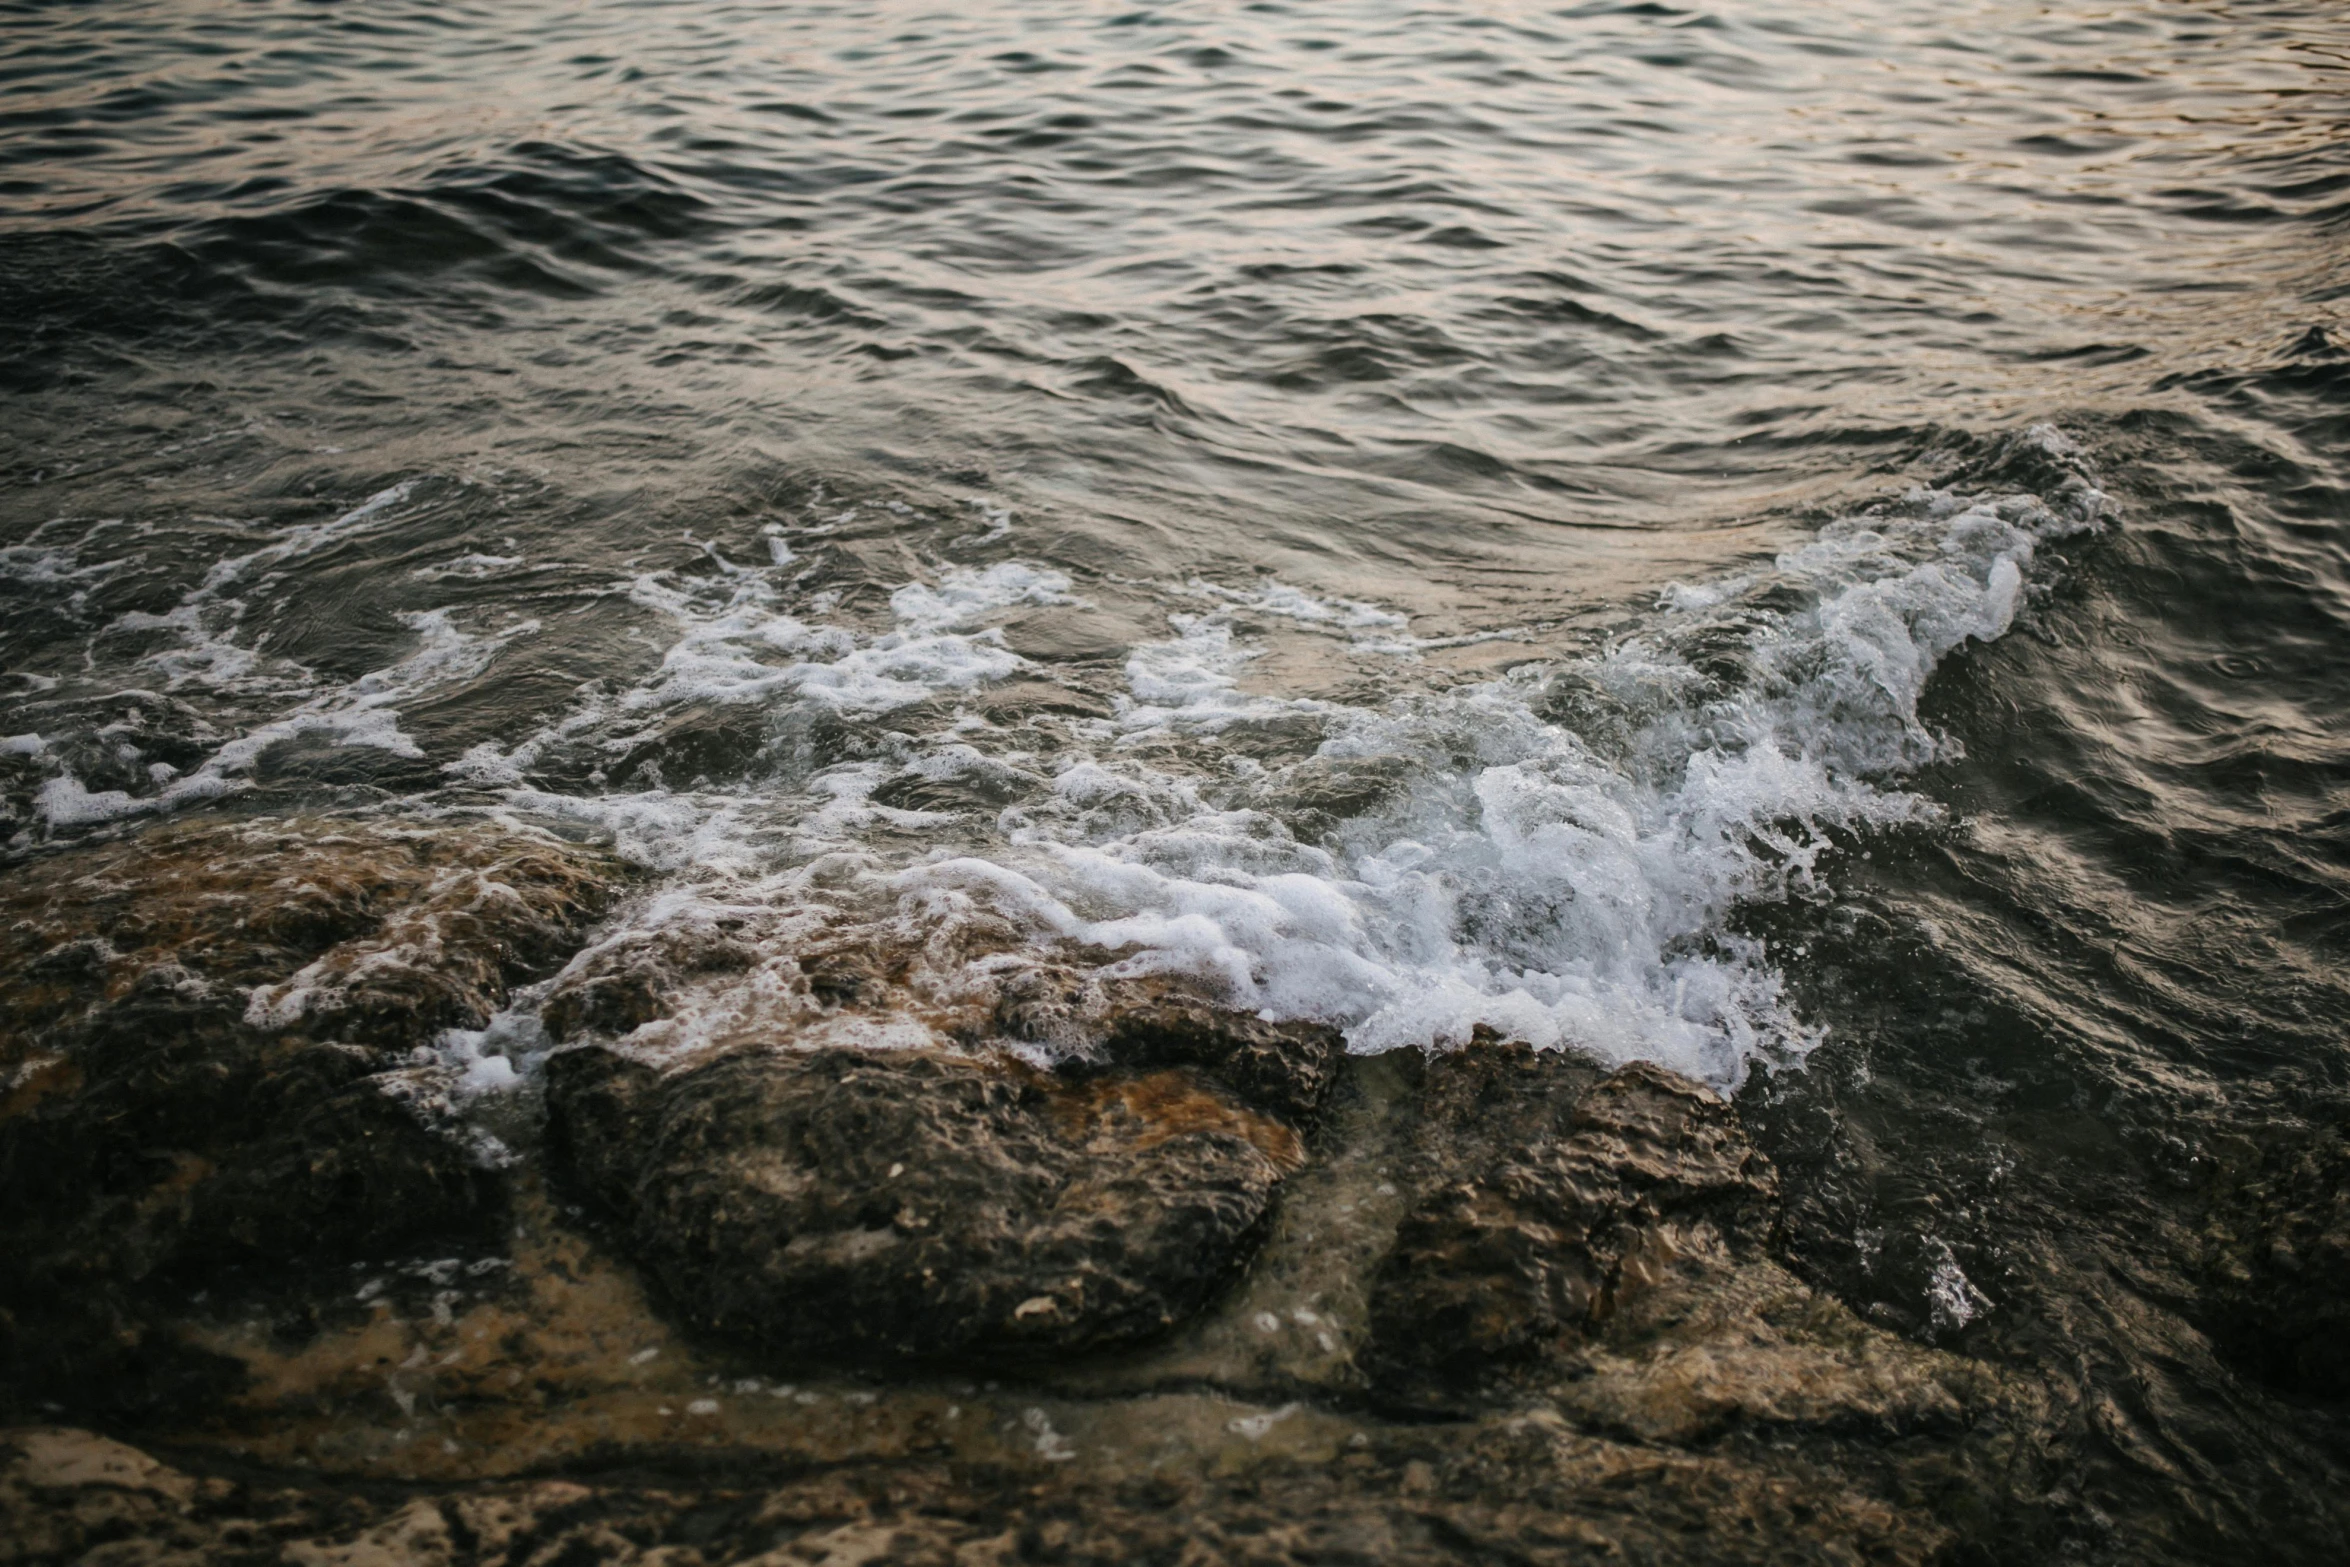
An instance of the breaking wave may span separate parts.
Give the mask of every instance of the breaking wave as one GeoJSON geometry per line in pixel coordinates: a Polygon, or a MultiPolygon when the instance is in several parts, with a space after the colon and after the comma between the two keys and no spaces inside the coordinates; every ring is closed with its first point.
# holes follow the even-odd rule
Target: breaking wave
{"type": "MultiPolygon", "coordinates": [[[[1041,962],[1111,978],[1184,975],[1270,1017],[1339,1024],[1357,1052],[1458,1046],[1480,1028],[1614,1062],[1651,1059],[1730,1090],[1757,1064],[1799,1061],[1820,1037],[1790,1007],[1773,954],[1732,919],[1741,904],[1814,893],[1838,837],[1934,819],[1938,808],[1901,781],[1949,747],[1919,720],[1918,699],[1939,660],[2014,624],[2041,544],[2098,525],[2103,499],[2070,441],[2039,426],[2006,442],[1982,473],[2028,480],[1914,488],[1838,520],[1772,561],[1666,591],[1608,643],[1477,684],[1366,706],[1252,689],[1249,625],[1277,619],[1407,666],[1425,645],[1396,611],[1268,583],[1244,590],[1191,582],[1163,585],[1169,635],[1128,648],[1115,700],[1089,715],[988,710],[971,699],[1039,672],[993,624],[1009,612],[1084,606],[1069,574],[1016,560],[897,586],[882,626],[813,591],[789,539],[771,529],[766,562],[631,577],[614,592],[672,632],[654,668],[621,690],[591,683],[572,711],[524,738],[474,743],[410,809],[516,812],[599,835],[655,872],[662,887],[612,937],[711,941],[756,926],[772,954],[695,981],[636,1043],[667,1050],[777,1029],[904,1045],[984,1030],[988,999],[1041,962]],[[665,781],[657,758],[617,784],[605,760],[688,710],[738,715],[766,759],[725,780],[665,781]],[[816,929],[919,954],[914,979],[848,1010],[814,990],[790,953],[816,929]],[[825,718],[853,735],[836,753],[782,759],[772,737],[825,718]],[[975,947],[934,933],[981,925],[996,933],[975,947]]],[[[175,609],[116,622],[150,637],[142,667],[169,693],[212,687],[281,709],[139,791],[93,788],[62,768],[36,800],[52,832],[241,793],[269,747],[300,739],[421,759],[399,707],[482,671],[536,620],[468,632],[444,609],[403,614],[416,649],[388,667],[338,685],[250,652],[241,597],[291,559],[395,518],[414,488],[400,484],[330,522],[294,529],[214,565],[175,609]]],[[[502,1081],[469,1035],[467,1070],[502,1081]]],[[[27,757],[48,745],[37,732],[8,742],[27,757]]],[[[506,1024],[525,1057],[545,1041],[506,1024]]]]}
{"type": "MultiPolygon", "coordinates": [[[[1172,637],[1132,648],[1114,713],[1065,725],[1057,751],[968,713],[890,755],[819,768],[796,787],[565,796],[512,787],[507,805],[602,828],[669,880],[620,935],[718,941],[754,925],[785,946],[848,920],[866,942],[919,952],[930,969],[888,1007],[837,1012],[785,955],[709,983],[633,1040],[659,1052],[780,1028],[891,1045],[935,1040],[1035,961],[1071,961],[1108,978],[1173,974],[1210,982],[1266,1016],[1335,1022],[1358,1052],[1457,1046],[1479,1028],[1616,1062],[1645,1057],[1733,1089],[1756,1064],[1799,1061],[1819,1040],[1789,1006],[1771,952],[1732,926],[1739,904],[1815,891],[1836,836],[1934,819],[1936,807],[1900,780],[1950,747],[1918,718],[1920,693],[1941,658],[2014,625],[2042,544],[2098,525],[2104,501],[2071,443],[2045,426],[2007,443],[2006,466],[2036,465],[2039,490],[1916,488],[1837,521],[1767,564],[1666,592],[1635,630],[1581,657],[1374,709],[1246,690],[1250,646],[1221,613],[1171,613],[1172,637]],[[1314,723],[1320,742],[1274,765],[1210,746],[1216,737],[1298,718],[1314,723]],[[970,954],[935,931],[976,922],[1018,933],[970,954]],[[965,809],[893,807],[910,782],[938,784],[965,809]]],[[[1016,564],[898,591],[892,632],[815,631],[760,588],[735,587],[723,604],[665,600],[684,628],[655,681],[621,700],[821,703],[873,711],[1014,674],[1024,662],[974,622],[1009,604],[1070,602],[1066,577],[1016,564]]],[[[1348,635],[1398,636],[1400,616],[1272,588],[1277,613],[1348,635]]]]}

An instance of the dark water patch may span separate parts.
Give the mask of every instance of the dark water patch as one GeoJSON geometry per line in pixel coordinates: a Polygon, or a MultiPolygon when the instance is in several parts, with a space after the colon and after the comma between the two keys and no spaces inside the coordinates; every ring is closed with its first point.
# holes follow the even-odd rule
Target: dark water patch
{"type": "Polygon", "coordinates": [[[1755,1090],[1774,1154],[1792,1179],[1791,1242],[1810,1267],[1887,1320],[1997,1356],[2133,1368],[2109,1416],[2085,1416],[2091,1487],[2134,1509],[2140,1549],[2190,1559],[2259,1537],[2314,1556],[2335,1548],[2341,1523],[2309,1497],[2335,1483],[2341,1415],[2292,1372],[2295,1340],[2263,1337],[2219,1259],[2249,1221],[2235,1194],[2271,1154],[2332,1135],[2350,1079],[2340,910],[2350,886],[2340,812],[2350,761],[2325,667],[2347,628],[2338,529],[2305,535],[2294,489],[2264,481],[2288,462],[2277,449],[2170,419],[2136,419],[2103,441],[2131,526],[2079,547],[2028,633],[1953,662],[1933,690],[1930,718],[1965,743],[1965,760],[1936,769],[1935,791],[1953,813],[1938,829],[1853,848],[1833,908],[1767,922],[1811,1014],[1832,1030],[1814,1069],[1755,1090]]]}

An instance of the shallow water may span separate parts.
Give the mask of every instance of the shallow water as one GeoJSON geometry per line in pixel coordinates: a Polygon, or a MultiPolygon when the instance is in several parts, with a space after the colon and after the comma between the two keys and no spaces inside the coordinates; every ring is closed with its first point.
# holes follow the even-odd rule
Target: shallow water
{"type": "MultiPolygon", "coordinates": [[[[296,5],[269,0],[0,10],[1,737],[11,855],[187,810],[504,812],[615,841],[656,879],[614,931],[843,921],[922,932],[1002,918],[1038,950],[1213,974],[1260,1008],[1341,1022],[1360,1051],[1457,1044],[1477,1025],[1607,1056],[1657,1058],[1740,1094],[1791,1183],[1790,1248],[1819,1278],[1890,1324],[1984,1355],[2066,1366],[2100,1469],[2079,1484],[2109,1547],[2193,1558],[2260,1535],[2316,1559],[2341,1548],[2339,1409],[2295,1401],[2215,1352],[2192,1300],[2198,1194],[2228,1149],[2346,1113],[2350,575],[2347,25],[2332,5],[1108,6],[296,5]]],[[[648,1051],[809,1024],[809,999],[760,970],[642,1032],[648,1051]]],[[[879,1044],[931,1038],[1006,979],[945,945],[889,1014],[821,1024],[879,1044]]],[[[530,1076],[536,999],[442,1048],[487,1095],[530,1076]]]]}

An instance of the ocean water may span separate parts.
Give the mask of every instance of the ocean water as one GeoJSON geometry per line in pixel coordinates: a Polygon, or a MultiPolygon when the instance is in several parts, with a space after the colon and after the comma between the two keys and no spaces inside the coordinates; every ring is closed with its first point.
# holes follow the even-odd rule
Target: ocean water
{"type": "MultiPolygon", "coordinates": [[[[185,811],[495,814],[615,844],[646,876],[601,945],[758,935],[773,961],[705,978],[629,1045],[655,1055],[786,1033],[888,1046],[957,1040],[1035,968],[1196,975],[1266,1014],[1332,1021],[1361,1053],[1457,1046],[1480,1027],[1610,1060],[1657,1059],[1738,1097],[1788,1178],[1790,1253],[1877,1320],[1987,1358],[2075,1366],[2081,1509],[2144,1559],[2206,1559],[2255,1539],[2315,1561],[2344,1546],[2342,1410],[2260,1380],[2194,1303],[2199,1201],[2225,1150],[2350,1116],[2350,16],[2325,3],[1649,4],[395,4],[118,2],[0,5],[0,842],[17,858],[185,811]],[[846,1010],[794,983],[792,943],[845,932],[917,955],[887,998],[846,1010]]],[[[441,1050],[483,1094],[528,1085],[545,988],[441,1050]]]]}

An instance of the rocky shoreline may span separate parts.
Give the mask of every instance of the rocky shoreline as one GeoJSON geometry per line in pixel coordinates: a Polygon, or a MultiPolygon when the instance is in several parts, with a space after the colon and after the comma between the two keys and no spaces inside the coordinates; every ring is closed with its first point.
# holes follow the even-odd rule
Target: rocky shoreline
{"type": "MultiPolygon", "coordinates": [[[[1334,1031],[1234,1014],[1197,989],[1011,961],[993,995],[937,1012],[931,1048],[878,1049],[758,1032],[661,1057],[630,1043],[699,973],[767,966],[820,1018],[907,1008],[886,944],[833,930],[791,951],[722,931],[697,948],[590,940],[632,883],[603,852],[512,823],[345,818],[165,824],[18,865],[0,905],[0,1409],[0,1562],[593,1563],[1129,1561],[2007,1561],[2054,1554],[2092,1528],[2065,1478],[2079,1419],[2042,1377],[1930,1347],[1865,1320],[1791,1270],[1779,1235],[1779,1179],[1729,1102],[1656,1066],[1617,1069],[1485,1035],[1441,1057],[1348,1058],[1334,1031]],[[554,1047],[540,1065],[487,1054],[461,1069],[429,1048],[448,1029],[482,1030],[529,984],[554,1047]]],[[[2214,1289],[2258,1300],[2241,1329],[2293,1375],[2337,1376],[2342,1165],[2330,1145],[2248,1174],[2213,1223],[2214,1289]]]]}

